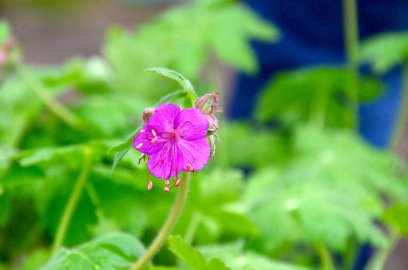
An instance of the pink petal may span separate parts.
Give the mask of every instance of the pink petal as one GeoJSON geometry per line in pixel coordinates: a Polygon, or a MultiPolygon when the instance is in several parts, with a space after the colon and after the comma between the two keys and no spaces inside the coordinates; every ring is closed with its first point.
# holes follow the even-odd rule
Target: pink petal
{"type": "Polygon", "coordinates": [[[183,109],[177,116],[174,121],[174,126],[177,130],[178,134],[183,138],[189,140],[193,140],[205,137],[207,134],[209,126],[207,118],[200,110],[196,109],[183,109]]]}
{"type": "Polygon", "coordinates": [[[150,155],[159,151],[162,149],[166,141],[156,133],[158,139],[154,139],[155,136],[153,135],[152,131],[152,127],[148,125],[145,125],[141,130],[135,137],[132,144],[133,148],[145,154],[150,155]]]}
{"type": "Polygon", "coordinates": [[[167,142],[163,147],[161,151],[153,154],[150,157],[147,165],[150,172],[153,176],[164,179],[168,179],[174,177],[179,173],[180,173],[183,167],[183,157],[180,151],[174,143],[167,142]]]}
{"type": "Polygon", "coordinates": [[[173,127],[174,120],[179,113],[181,108],[177,105],[173,104],[163,104],[158,107],[157,107],[155,111],[148,121],[148,125],[152,126],[158,133],[169,133],[173,131],[174,129],[174,125],[173,127]]]}
{"type": "Polygon", "coordinates": [[[207,163],[209,159],[210,155],[210,147],[209,143],[205,137],[199,139],[190,141],[188,140],[179,140],[177,144],[178,147],[183,156],[183,171],[189,171],[188,165],[193,165],[193,171],[197,171],[203,169],[207,163]]]}

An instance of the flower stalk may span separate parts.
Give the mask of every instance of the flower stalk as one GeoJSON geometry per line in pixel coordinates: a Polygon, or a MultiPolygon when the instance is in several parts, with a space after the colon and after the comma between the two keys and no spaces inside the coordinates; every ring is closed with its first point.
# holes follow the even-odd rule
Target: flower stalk
{"type": "Polygon", "coordinates": [[[59,224],[55,238],[52,247],[52,251],[51,253],[53,257],[61,246],[62,246],[74,212],[77,206],[82,194],[86,184],[88,177],[91,165],[92,157],[92,153],[90,149],[85,149],[84,154],[84,164],[79,176],[72,191],[69,199],[64,210],[63,215],[59,224]]]}
{"type": "Polygon", "coordinates": [[[175,201],[172,209],[166,221],[155,238],[146,251],[133,266],[131,269],[134,270],[140,270],[154,257],[164,244],[173,229],[179,218],[184,207],[188,192],[191,178],[190,173],[183,172],[179,190],[175,201]]]}

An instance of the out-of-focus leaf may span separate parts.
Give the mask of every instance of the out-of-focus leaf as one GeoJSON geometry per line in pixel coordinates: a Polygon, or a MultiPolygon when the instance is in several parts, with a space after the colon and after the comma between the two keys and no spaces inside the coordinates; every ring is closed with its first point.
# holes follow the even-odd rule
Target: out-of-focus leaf
{"type": "Polygon", "coordinates": [[[256,235],[258,231],[255,225],[248,217],[248,207],[242,202],[243,174],[237,170],[215,169],[207,173],[204,171],[200,173],[194,186],[191,190],[187,201],[185,209],[176,227],[175,232],[189,234],[187,228],[196,227],[195,234],[187,236],[193,238],[200,243],[210,243],[224,236],[240,235],[251,236],[256,235]]]}
{"type": "Polygon", "coordinates": [[[362,62],[368,62],[373,68],[377,73],[383,74],[387,72],[394,67],[403,63],[407,61],[408,57],[408,32],[401,32],[399,33],[385,33],[381,34],[371,37],[364,41],[361,48],[360,57],[362,62]]]}
{"type": "Polygon", "coordinates": [[[248,9],[234,1],[196,1],[196,2],[176,7],[166,12],[155,20],[139,28],[138,32],[126,32],[118,28],[112,29],[108,35],[104,53],[114,69],[116,83],[122,90],[129,91],[151,98],[156,98],[165,93],[166,88],[157,89],[158,82],[149,77],[143,78],[142,70],[152,66],[161,66],[177,70],[194,82],[199,78],[204,69],[209,63],[214,51],[219,59],[231,65],[235,68],[247,72],[253,72],[257,70],[257,61],[249,44],[250,40],[272,41],[277,37],[277,29],[269,23],[261,19],[248,9]],[[146,91],[146,89],[154,89],[154,91],[146,91]],[[138,76],[138,80],[133,79],[138,76]]]}
{"type": "Polygon", "coordinates": [[[236,242],[238,243],[227,244],[221,245],[203,246],[198,249],[203,253],[205,257],[209,259],[214,258],[219,258],[224,261],[226,265],[232,269],[237,270],[267,269],[280,270],[305,270],[310,269],[305,267],[299,266],[284,262],[273,260],[263,255],[250,251],[244,251],[242,243],[236,242]]]}
{"type": "Polygon", "coordinates": [[[4,21],[0,20],[0,44],[6,40],[6,39],[10,37],[10,32],[8,24],[4,21]]]}
{"type": "Polygon", "coordinates": [[[40,270],[55,270],[60,269],[71,270],[84,269],[82,270],[107,269],[128,269],[144,251],[144,247],[139,240],[130,235],[122,233],[110,233],[112,234],[105,235],[72,249],[61,249],[54,258],[53,258],[40,270]]]}
{"type": "Polygon", "coordinates": [[[408,237],[408,204],[400,203],[396,203],[398,204],[394,204],[386,210],[384,214],[384,218],[385,222],[391,226],[397,231],[403,235],[408,237]]]}
{"type": "Polygon", "coordinates": [[[228,8],[217,7],[219,8],[215,12],[215,6],[210,18],[208,18],[209,24],[213,26],[211,33],[208,35],[210,43],[218,57],[223,61],[238,69],[251,73],[257,71],[257,60],[248,42],[248,39],[258,39],[266,41],[271,41],[277,38],[277,29],[271,25],[259,19],[250,11],[239,6],[232,6],[228,8]]]}
{"type": "MultiPolygon", "coordinates": [[[[350,89],[345,82],[349,81],[350,71],[344,68],[336,67],[321,67],[317,68],[296,70],[282,73],[270,81],[259,98],[258,105],[255,112],[256,118],[263,122],[269,122],[274,120],[278,120],[282,121],[286,124],[292,124],[300,122],[308,122],[313,121],[330,125],[331,126],[349,127],[354,125],[354,115],[352,103],[353,98],[350,94],[350,89]]],[[[379,96],[383,89],[381,83],[373,78],[361,76],[359,79],[358,96],[359,101],[367,101],[372,100],[379,96]]]]}
{"type": "Polygon", "coordinates": [[[215,160],[213,162],[222,166],[237,166],[246,168],[259,167],[263,167],[272,164],[282,163],[285,160],[292,154],[292,147],[288,138],[288,136],[279,134],[262,127],[255,127],[243,122],[239,123],[229,123],[224,121],[220,123],[219,136],[221,140],[217,145],[217,151],[215,160]]]}
{"type": "Polygon", "coordinates": [[[44,162],[47,162],[56,159],[62,160],[66,159],[71,160],[75,157],[77,158],[81,156],[85,151],[90,150],[94,152],[100,152],[106,149],[107,142],[101,141],[93,141],[88,143],[80,145],[72,145],[64,147],[42,148],[43,149],[28,150],[20,154],[17,158],[22,166],[29,166],[44,162]]]}
{"type": "Polygon", "coordinates": [[[0,226],[3,226],[8,220],[8,219],[10,212],[10,201],[9,194],[5,193],[5,192],[4,188],[0,187],[0,226]]]}
{"type": "Polygon", "coordinates": [[[261,231],[262,238],[258,241],[263,247],[269,250],[277,249],[286,243],[306,243],[310,244],[322,242],[334,250],[343,251],[346,247],[348,239],[355,238],[363,243],[368,241],[375,245],[383,245],[386,239],[375,223],[381,217],[384,210],[383,195],[393,200],[400,200],[408,195],[407,187],[396,174],[401,165],[400,161],[390,154],[376,150],[370,148],[349,132],[343,131],[320,131],[304,127],[297,130],[295,138],[295,158],[283,168],[272,167],[257,172],[251,177],[246,193],[246,199],[251,206],[249,213],[255,223],[261,231]],[[273,224],[273,231],[269,228],[273,224]]]}
{"type": "Polygon", "coordinates": [[[189,266],[194,269],[199,270],[227,270],[231,268],[225,266],[225,264],[218,259],[214,258],[208,261],[204,257],[198,250],[194,249],[191,245],[187,243],[179,236],[171,236],[168,240],[169,249],[178,257],[189,266]]]}
{"type": "MultiPolygon", "coordinates": [[[[54,167],[47,171],[46,179],[38,184],[37,189],[34,195],[34,204],[39,217],[39,221],[50,235],[54,236],[56,232],[71,192],[78,176],[78,172],[73,173],[64,167],[54,167]]],[[[74,221],[69,224],[64,244],[68,246],[75,245],[84,241],[89,240],[92,235],[91,230],[91,226],[97,224],[97,218],[94,205],[88,193],[84,191],[73,213],[72,220],[74,221]]]]}
{"type": "Polygon", "coordinates": [[[50,256],[49,251],[42,249],[37,249],[32,252],[28,254],[24,261],[24,262],[23,266],[18,270],[37,270],[39,269],[46,263],[50,256]]]}

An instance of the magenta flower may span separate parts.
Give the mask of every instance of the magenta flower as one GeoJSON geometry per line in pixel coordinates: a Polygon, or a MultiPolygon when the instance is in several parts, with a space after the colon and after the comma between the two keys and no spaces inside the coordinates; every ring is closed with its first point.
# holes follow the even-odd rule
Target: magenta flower
{"type": "MultiPolygon", "coordinates": [[[[181,110],[180,107],[174,104],[164,104],[156,108],[146,124],[135,137],[133,143],[133,148],[150,157],[147,165],[150,173],[156,177],[161,178],[166,180],[166,187],[168,188],[169,179],[178,175],[182,170],[191,172],[203,169],[208,161],[210,156],[210,145],[206,138],[209,126],[207,117],[198,109],[185,109],[181,110]]],[[[179,181],[177,178],[175,186],[179,185],[179,181]]]]}

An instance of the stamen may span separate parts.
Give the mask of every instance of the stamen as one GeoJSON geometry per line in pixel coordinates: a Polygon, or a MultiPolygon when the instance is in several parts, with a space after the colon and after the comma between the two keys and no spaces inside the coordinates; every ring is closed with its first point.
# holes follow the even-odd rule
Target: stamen
{"type": "Polygon", "coordinates": [[[140,132],[141,133],[145,133],[145,129],[141,129],[140,132]]]}
{"type": "Polygon", "coordinates": [[[136,149],[140,149],[143,145],[143,143],[139,143],[136,147],[136,149]]]}
{"type": "Polygon", "coordinates": [[[165,180],[165,184],[167,187],[170,183],[170,180],[168,179],[165,180]]]}
{"type": "Polygon", "coordinates": [[[180,179],[177,179],[174,184],[174,187],[178,187],[180,185],[181,181],[180,179]]]}
{"type": "Polygon", "coordinates": [[[153,186],[153,182],[152,181],[148,181],[148,183],[147,190],[151,190],[153,186]]]}
{"type": "Polygon", "coordinates": [[[143,152],[140,157],[138,159],[138,163],[139,165],[141,161],[143,158],[143,161],[146,156],[143,152]]]}
{"type": "Polygon", "coordinates": [[[186,166],[188,171],[193,172],[194,170],[194,168],[192,164],[187,164],[187,166],[186,166]]]}
{"type": "Polygon", "coordinates": [[[165,192],[170,192],[170,187],[169,186],[165,186],[164,189],[165,192]]]}
{"type": "Polygon", "coordinates": [[[151,133],[152,133],[154,137],[157,137],[156,131],[153,129],[151,129],[151,133]]]}
{"type": "Polygon", "coordinates": [[[157,136],[155,137],[150,141],[152,144],[156,142],[158,138],[157,136]]]}

